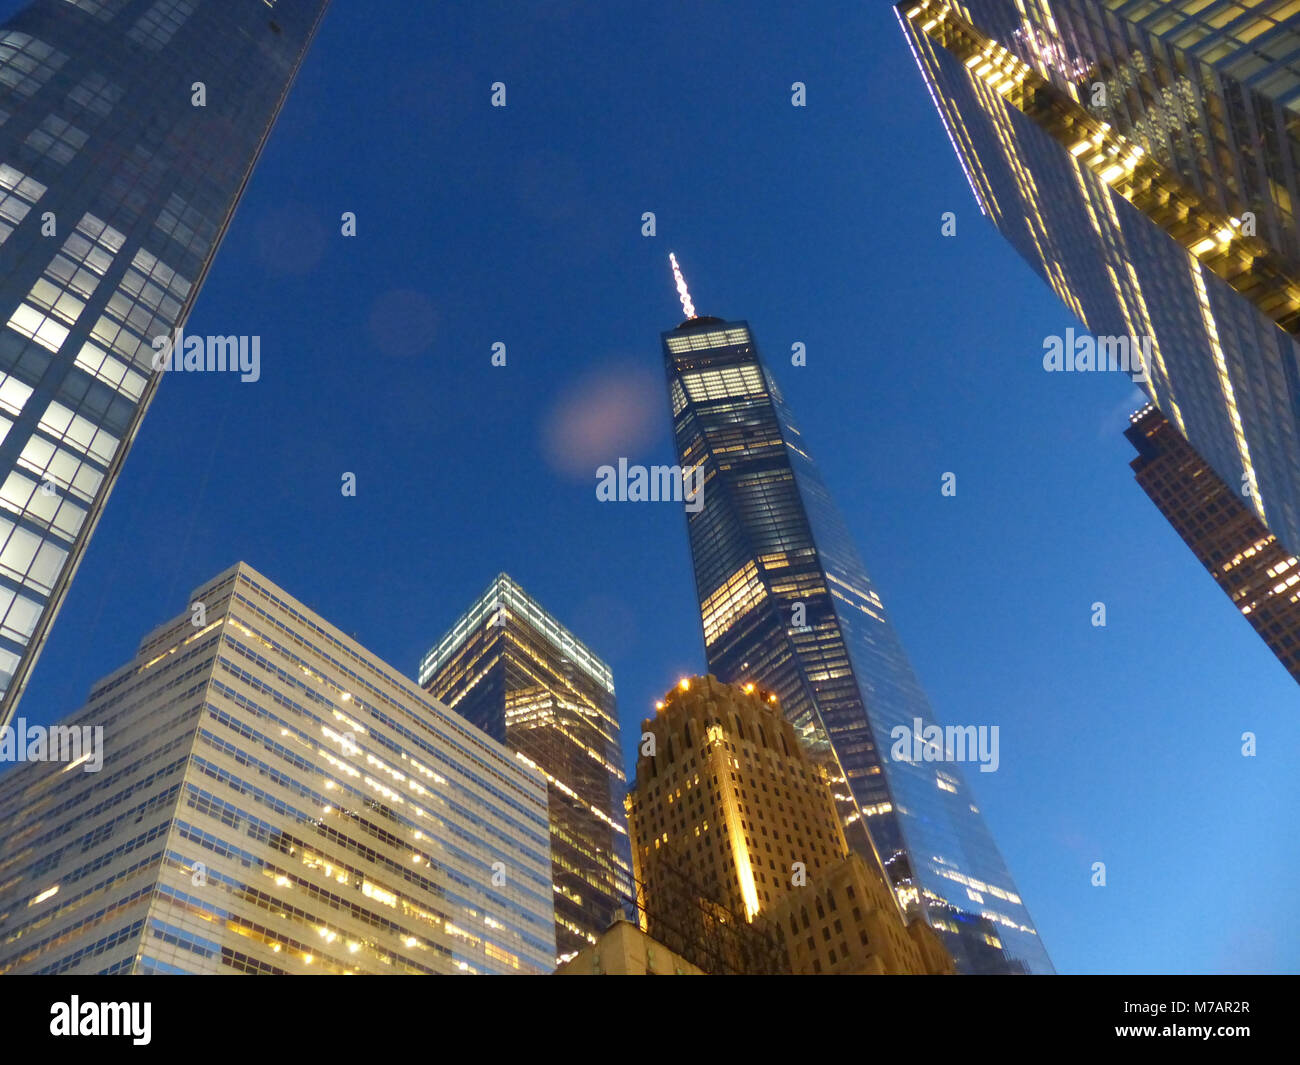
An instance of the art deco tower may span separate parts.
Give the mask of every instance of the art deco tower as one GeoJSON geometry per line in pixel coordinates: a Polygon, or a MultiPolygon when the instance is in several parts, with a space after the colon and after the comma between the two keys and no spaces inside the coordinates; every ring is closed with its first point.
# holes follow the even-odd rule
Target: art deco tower
{"type": "Polygon", "coordinates": [[[829,769],[849,844],[874,861],[873,846],[906,908],[924,910],[933,927],[942,932],[960,972],[1053,971],[1028,912],[955,764],[896,762],[889,758],[892,727],[934,723],[932,713],[885,610],[774,379],[763,364],[747,323],[696,315],[677,272],[686,320],[662,336],[677,451],[682,468],[699,464],[704,468],[703,501],[686,513],[709,672],[728,684],[755,682],[774,693],[803,744],[829,769]]]}
{"type": "Polygon", "coordinates": [[[1150,338],[1151,359],[1142,385],[1154,403],[1225,483],[1246,488],[1253,511],[1292,552],[1300,550],[1300,235],[1296,220],[1300,194],[1300,7],[1282,0],[1196,0],[1162,3],[1121,0],[909,0],[897,6],[898,18],[981,210],[1086,327],[1099,336],[1150,338]]]}
{"type": "Polygon", "coordinates": [[[911,974],[951,972],[951,962],[924,919],[907,920],[881,868],[849,851],[824,770],[809,757],[772,695],[748,683],[744,689],[706,677],[685,678],[658,703],[656,716],[642,721],[643,736],[654,736],[653,748],[641,745],[635,785],[627,800],[639,905],[647,932],[711,972],[911,974]],[[712,927],[714,921],[730,919],[731,937],[712,927]]]}
{"type": "Polygon", "coordinates": [[[323,14],[328,0],[39,0],[0,27],[0,724],[11,715],[162,375],[152,369],[153,342],[184,322],[323,14]]]}

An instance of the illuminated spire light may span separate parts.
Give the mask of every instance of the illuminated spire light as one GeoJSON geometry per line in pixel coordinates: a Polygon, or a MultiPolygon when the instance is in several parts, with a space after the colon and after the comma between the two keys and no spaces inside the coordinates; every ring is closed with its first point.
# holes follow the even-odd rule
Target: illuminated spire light
{"type": "Polygon", "coordinates": [[[685,281],[674,253],[670,253],[670,261],[678,294],[686,318],[691,319],[696,317],[695,309],[693,304],[685,281]]]}

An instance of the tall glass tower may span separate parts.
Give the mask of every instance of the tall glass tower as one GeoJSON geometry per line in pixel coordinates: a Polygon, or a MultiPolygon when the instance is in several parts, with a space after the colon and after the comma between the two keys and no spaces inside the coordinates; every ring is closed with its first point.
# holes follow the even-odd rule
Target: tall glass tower
{"type": "Polygon", "coordinates": [[[154,339],[170,336],[186,319],[229,221],[327,6],[327,0],[38,0],[0,27],[0,723],[9,720],[163,373],[153,369],[154,339]]]}
{"type": "Polygon", "coordinates": [[[421,661],[418,675],[421,686],[442,703],[516,753],[523,762],[540,770],[548,780],[557,962],[564,962],[598,939],[632,904],[631,853],[623,804],[626,789],[613,678],[610,668],[506,574],[500,574],[421,661]]]}
{"type": "Polygon", "coordinates": [[[1225,483],[1241,489],[1254,512],[1291,551],[1300,550],[1300,236],[1296,220],[1300,191],[1300,7],[1283,0],[1052,0],[904,0],[897,15],[980,209],[1057,294],[1071,313],[1100,338],[1144,338],[1151,352],[1140,383],[1153,402],[1225,483]]]}
{"type": "Polygon", "coordinates": [[[888,616],[774,379],[762,363],[747,322],[697,316],[683,291],[687,320],[662,336],[677,451],[682,468],[703,466],[702,502],[686,513],[709,672],[728,683],[754,682],[775,693],[784,712],[812,753],[829,768],[850,845],[884,868],[907,911],[922,913],[943,936],[961,973],[1053,972],[1039,936],[955,762],[892,761],[891,728],[933,725],[933,715],[888,616]]]}

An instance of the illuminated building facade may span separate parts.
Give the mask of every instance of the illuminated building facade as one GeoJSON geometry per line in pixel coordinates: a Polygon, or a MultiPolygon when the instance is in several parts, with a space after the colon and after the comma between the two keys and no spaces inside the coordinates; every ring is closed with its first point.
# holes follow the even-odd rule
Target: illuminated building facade
{"type": "Polygon", "coordinates": [[[1138,482],[1194,554],[1296,681],[1300,681],[1300,560],[1282,547],[1235,490],[1224,483],[1157,409],[1149,405],[1134,414],[1125,434],[1140,454],[1131,464],[1138,482]]]}
{"type": "Polygon", "coordinates": [[[27,762],[0,777],[0,973],[545,974],[554,968],[554,925],[545,780],[506,749],[430,698],[410,681],[243,563],[196,589],[186,612],[145,636],[134,660],[95,685],[86,706],[64,723],[103,727],[103,763],[98,772],[52,762],[27,762]]]}
{"type": "Polygon", "coordinates": [[[1300,6],[1286,0],[1176,0],[1169,2],[1074,0],[918,0],[897,6],[899,20],[981,210],[1090,331],[1101,337],[1148,338],[1150,355],[1139,385],[1224,482],[1249,488],[1249,504],[1281,542],[1300,546],[1300,238],[1295,219],[1300,167],[1300,6]]]}
{"type": "Polygon", "coordinates": [[[643,722],[642,731],[654,737],[652,749],[643,744],[628,805],[639,906],[648,933],[672,946],[681,934],[681,870],[690,870],[704,899],[751,923],[782,946],[784,972],[917,973],[951,971],[952,963],[938,938],[919,916],[909,924],[880,865],[849,850],[824,766],[811,759],[777,705],[774,693],[725,684],[710,676],[685,679],[660,702],[656,716],[643,722]],[[838,915],[837,895],[845,904],[838,915]]]}
{"type": "Polygon", "coordinates": [[[626,787],[613,678],[610,668],[506,574],[500,574],[424,658],[418,672],[420,684],[436,698],[540,770],[548,780],[558,961],[562,961],[594,942],[629,907],[632,893],[629,846],[622,801],[626,787]]]}
{"type": "Polygon", "coordinates": [[[934,717],[882,603],[774,379],[763,364],[747,324],[694,315],[662,335],[677,452],[682,467],[703,465],[702,501],[686,512],[709,671],[727,683],[756,682],[777,695],[784,713],[814,757],[829,769],[850,845],[871,863],[881,862],[909,912],[925,912],[963,971],[1053,971],[1036,930],[956,764],[892,761],[888,756],[894,727],[932,726],[934,717]],[[1001,948],[990,957],[984,932],[968,937],[969,922],[948,919],[948,910],[995,923],[1001,948]]]}
{"type": "Polygon", "coordinates": [[[580,950],[577,955],[557,969],[556,975],[705,975],[703,970],[650,937],[636,925],[625,919],[619,919],[598,937],[597,942],[580,950]]]}
{"type": "Polygon", "coordinates": [[[38,0],[0,26],[0,724],[11,715],[163,373],[153,369],[154,338],[168,336],[186,320],[235,207],[327,6],[326,0],[38,0]]]}
{"type": "MultiPolygon", "coordinates": [[[[771,919],[786,944],[793,973],[801,975],[952,975],[955,971],[954,964],[937,933],[921,918],[904,923],[887,880],[858,853],[851,853],[803,888],[789,892],[772,910],[771,919]]],[[[989,943],[997,941],[990,934],[989,943]]]]}
{"type": "Polygon", "coordinates": [[[654,735],[654,755],[639,755],[635,785],[628,797],[629,823],[635,845],[633,857],[636,876],[646,896],[657,890],[657,864],[667,852],[678,865],[692,870],[712,899],[750,919],[789,891],[791,862],[803,862],[811,879],[840,860],[848,849],[824,771],[803,752],[793,728],[773,705],[710,676],[689,679],[667,694],[655,717],[643,720],[641,733],[654,735]],[[778,835],[776,827],[791,825],[778,835]]]}

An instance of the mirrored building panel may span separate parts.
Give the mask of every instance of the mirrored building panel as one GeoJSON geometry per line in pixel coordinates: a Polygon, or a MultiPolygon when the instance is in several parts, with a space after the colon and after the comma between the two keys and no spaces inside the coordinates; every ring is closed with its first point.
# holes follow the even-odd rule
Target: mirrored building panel
{"type": "Polygon", "coordinates": [[[1293,0],[973,0],[964,6],[970,20],[1128,140],[1136,144],[1220,210],[1234,217],[1253,212],[1259,234],[1295,271],[1300,265],[1300,231],[1296,224],[1297,172],[1300,167],[1300,6],[1293,0]]]}
{"type": "Polygon", "coordinates": [[[10,608],[0,622],[0,722],[11,714],[162,375],[154,367],[155,343],[183,325],[226,227],[327,6],[327,0],[38,0],[0,27],[0,589],[9,594],[10,608]]]}

